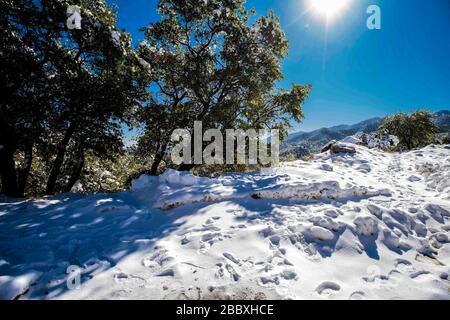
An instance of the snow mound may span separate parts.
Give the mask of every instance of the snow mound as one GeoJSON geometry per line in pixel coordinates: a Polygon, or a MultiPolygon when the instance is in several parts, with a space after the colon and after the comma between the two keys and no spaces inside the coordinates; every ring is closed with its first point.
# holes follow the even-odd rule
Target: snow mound
{"type": "Polygon", "coordinates": [[[362,144],[362,139],[361,141],[358,137],[354,136],[346,136],[348,137],[343,138],[345,139],[339,140],[344,143],[357,144],[362,144]]]}
{"type": "Polygon", "coordinates": [[[335,200],[361,196],[376,196],[381,195],[390,196],[389,189],[382,189],[374,191],[370,191],[366,187],[358,186],[349,186],[342,190],[338,181],[324,181],[322,182],[313,182],[293,184],[277,186],[270,190],[263,190],[252,194],[252,197],[259,199],[291,199],[310,200],[331,199],[335,200]]]}
{"type": "Polygon", "coordinates": [[[142,175],[137,179],[132,181],[132,191],[138,199],[144,199],[153,206],[165,210],[172,209],[184,204],[195,203],[203,201],[211,201],[229,198],[229,195],[233,193],[232,187],[226,186],[226,181],[219,182],[213,179],[195,176],[189,172],[181,172],[170,169],[157,177],[142,175]]]}
{"type": "Polygon", "coordinates": [[[339,173],[333,173],[332,167],[328,164],[323,164],[308,174],[314,173],[313,178],[289,174],[285,166],[269,171],[265,170],[262,174],[225,176],[214,179],[195,176],[188,172],[180,172],[170,169],[158,177],[143,175],[137,179],[132,181],[132,190],[140,198],[150,199],[155,207],[165,210],[172,209],[187,204],[248,198],[259,199],[286,199],[311,200],[330,199],[334,200],[355,197],[390,196],[389,189],[381,188],[377,185],[367,187],[349,180],[342,186],[339,178],[339,173]],[[328,175],[322,171],[329,171],[328,175]]]}
{"type": "Polygon", "coordinates": [[[132,180],[131,186],[131,190],[134,191],[135,191],[146,188],[152,187],[158,179],[158,178],[154,176],[150,176],[143,174],[137,179],[132,180]]]}

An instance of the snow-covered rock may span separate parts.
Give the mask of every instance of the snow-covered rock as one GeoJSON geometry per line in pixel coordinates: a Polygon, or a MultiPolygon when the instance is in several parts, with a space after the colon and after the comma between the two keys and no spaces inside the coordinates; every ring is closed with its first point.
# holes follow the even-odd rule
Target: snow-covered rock
{"type": "Polygon", "coordinates": [[[339,153],[356,153],[356,148],[346,143],[339,142],[341,143],[336,143],[331,146],[330,150],[331,152],[336,154],[339,153]]]}
{"type": "MultiPolygon", "coordinates": [[[[328,151],[329,151],[336,154],[341,153],[355,153],[356,149],[351,145],[351,143],[341,141],[339,142],[335,140],[332,140],[323,147],[322,146],[321,153],[324,153],[328,151]]],[[[345,139],[347,141],[352,140],[350,136],[345,139]]]]}
{"type": "Polygon", "coordinates": [[[337,141],[336,140],[332,140],[330,141],[322,147],[320,152],[323,153],[327,152],[328,151],[329,151],[333,144],[337,143],[337,141]]]}

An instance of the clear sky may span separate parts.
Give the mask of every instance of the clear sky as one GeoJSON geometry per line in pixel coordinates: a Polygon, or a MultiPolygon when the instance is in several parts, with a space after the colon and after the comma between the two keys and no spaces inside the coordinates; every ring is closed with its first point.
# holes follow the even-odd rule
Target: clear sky
{"type": "MultiPolygon", "coordinates": [[[[311,83],[314,89],[304,107],[306,116],[302,124],[294,127],[293,131],[307,131],[339,124],[350,124],[376,116],[382,116],[401,111],[409,111],[420,108],[425,108],[434,111],[450,108],[450,0],[350,0],[346,7],[327,21],[324,15],[319,14],[316,10],[307,10],[312,0],[247,0],[247,6],[256,8],[257,14],[265,14],[271,9],[280,17],[282,26],[291,44],[288,57],[283,64],[284,79],[280,84],[287,87],[292,83],[311,83]],[[377,4],[381,9],[382,30],[369,30],[366,25],[366,21],[369,16],[366,12],[367,6],[377,4]]],[[[156,10],[157,0],[107,0],[118,5],[119,26],[132,33],[136,43],[144,37],[137,29],[159,19],[156,10]]]]}

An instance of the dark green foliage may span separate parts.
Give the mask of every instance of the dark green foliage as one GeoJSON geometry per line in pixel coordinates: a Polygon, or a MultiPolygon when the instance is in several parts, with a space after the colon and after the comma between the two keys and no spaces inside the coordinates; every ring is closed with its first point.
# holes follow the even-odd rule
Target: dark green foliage
{"type": "Polygon", "coordinates": [[[404,113],[399,113],[385,118],[379,129],[381,131],[397,136],[400,141],[399,146],[410,150],[424,146],[435,141],[436,135],[438,129],[433,120],[433,115],[429,111],[423,110],[418,110],[409,115],[404,113]]]}
{"type": "Polygon", "coordinates": [[[47,179],[45,193],[70,190],[82,171],[86,152],[91,152],[100,157],[109,157],[123,148],[120,123],[130,118],[130,110],[146,93],[139,83],[137,57],[131,45],[130,35],[115,28],[116,19],[114,11],[103,0],[93,1],[77,1],[81,8],[82,29],[68,30],[66,9],[74,1],[46,0],[9,0],[1,2],[1,67],[0,84],[7,97],[0,102],[0,143],[3,147],[0,152],[2,192],[10,196],[24,195],[34,156],[43,159],[47,179]],[[14,160],[16,152],[22,154],[23,163],[16,166],[14,160]],[[63,178],[67,171],[71,173],[69,179],[63,178]]]}

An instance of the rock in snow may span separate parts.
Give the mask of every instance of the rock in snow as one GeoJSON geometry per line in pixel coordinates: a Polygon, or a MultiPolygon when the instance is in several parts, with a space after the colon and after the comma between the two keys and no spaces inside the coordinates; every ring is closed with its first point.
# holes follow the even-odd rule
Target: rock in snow
{"type": "MultiPolygon", "coordinates": [[[[328,151],[335,154],[342,153],[354,153],[357,151],[356,150],[353,146],[348,143],[342,142],[337,142],[336,140],[332,140],[326,145],[321,149],[321,153],[324,153],[328,151]]],[[[347,141],[352,140],[350,136],[343,140],[347,141]]]]}
{"type": "Polygon", "coordinates": [[[447,146],[429,146],[423,149],[402,153],[386,153],[377,149],[370,149],[347,140],[344,144],[355,149],[355,153],[320,153],[313,160],[282,163],[279,167],[248,174],[226,174],[214,179],[195,176],[189,173],[170,170],[158,177],[142,176],[132,182],[131,190],[113,194],[88,195],[66,194],[40,199],[23,200],[0,198],[0,299],[212,299],[240,297],[250,299],[395,299],[450,299],[448,276],[450,269],[450,151],[447,146]],[[79,270],[80,289],[71,290],[67,284],[74,282],[72,268],[79,270]]]}
{"type": "Polygon", "coordinates": [[[322,147],[320,152],[323,153],[324,153],[330,150],[333,144],[337,143],[337,141],[335,140],[331,140],[331,141],[326,144],[326,145],[322,147]]]}
{"type": "Polygon", "coordinates": [[[331,152],[336,154],[337,153],[356,153],[356,151],[355,147],[352,146],[347,144],[341,143],[336,143],[332,145],[330,149],[331,152]]]}

